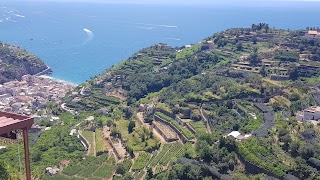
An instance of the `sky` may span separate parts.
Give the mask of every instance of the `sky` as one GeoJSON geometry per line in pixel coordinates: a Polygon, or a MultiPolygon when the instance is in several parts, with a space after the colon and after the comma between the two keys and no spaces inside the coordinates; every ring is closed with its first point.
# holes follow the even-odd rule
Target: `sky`
{"type": "MultiPolygon", "coordinates": [[[[101,3],[115,3],[136,4],[217,4],[224,3],[222,4],[228,3],[232,4],[251,3],[262,3],[260,2],[267,3],[288,2],[294,2],[292,1],[299,2],[320,2],[320,0],[20,0],[21,1],[37,1],[42,2],[46,1],[59,2],[80,2],[101,3]]],[[[18,1],[20,1],[19,0],[15,0],[18,1]]]]}
{"type": "Polygon", "coordinates": [[[79,3],[96,3],[119,4],[127,4],[150,5],[157,5],[172,6],[170,5],[179,6],[203,6],[208,7],[213,6],[217,6],[222,5],[220,6],[241,7],[245,7],[249,6],[254,7],[287,7],[291,6],[298,7],[302,8],[306,6],[312,6],[316,5],[318,8],[320,5],[320,0],[0,0],[0,1],[15,2],[19,1],[22,2],[38,2],[40,3],[49,2],[68,3],[66,2],[79,3]]]}

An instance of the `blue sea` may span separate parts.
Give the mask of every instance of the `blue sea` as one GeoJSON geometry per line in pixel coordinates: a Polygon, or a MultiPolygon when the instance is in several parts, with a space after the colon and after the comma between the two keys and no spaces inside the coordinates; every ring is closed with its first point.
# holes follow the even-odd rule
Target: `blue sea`
{"type": "Polygon", "coordinates": [[[182,46],[195,43],[217,32],[233,27],[250,27],[252,23],[266,22],[272,27],[287,29],[304,29],[308,27],[320,27],[319,3],[303,3],[293,2],[267,6],[261,5],[252,6],[248,5],[210,5],[206,6],[152,5],[112,4],[52,2],[16,2],[0,0],[0,41],[17,45],[35,54],[53,69],[52,77],[79,84],[100,73],[130,56],[139,50],[157,43],[166,43],[172,46],[182,46]]]}

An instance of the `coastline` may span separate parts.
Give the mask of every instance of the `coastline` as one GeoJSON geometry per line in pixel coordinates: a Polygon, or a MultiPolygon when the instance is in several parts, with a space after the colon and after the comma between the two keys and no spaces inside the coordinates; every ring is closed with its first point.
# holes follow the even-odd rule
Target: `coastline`
{"type": "Polygon", "coordinates": [[[80,84],[76,84],[71,82],[56,78],[52,77],[48,75],[41,75],[37,76],[37,77],[50,79],[54,81],[62,83],[68,85],[73,86],[77,86],[80,84]]]}

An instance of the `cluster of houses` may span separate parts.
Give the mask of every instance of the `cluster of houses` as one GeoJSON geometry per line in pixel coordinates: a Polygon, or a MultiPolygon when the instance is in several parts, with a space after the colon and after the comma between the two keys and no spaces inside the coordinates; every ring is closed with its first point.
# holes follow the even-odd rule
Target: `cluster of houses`
{"type": "Polygon", "coordinates": [[[312,106],[314,107],[310,107],[302,111],[297,112],[296,117],[296,118],[299,122],[303,122],[310,121],[317,122],[317,124],[320,120],[320,107],[318,106],[312,106]]]}
{"type": "MultiPolygon", "coordinates": [[[[272,60],[266,59],[262,59],[261,63],[253,65],[248,61],[250,54],[243,54],[236,63],[232,64],[229,68],[230,72],[249,73],[260,73],[263,66],[271,80],[280,81],[285,81],[290,79],[287,66],[279,67],[279,61],[272,60]]],[[[254,32],[244,32],[240,35],[235,35],[232,31],[228,32],[224,32],[224,37],[230,40],[236,39],[240,41],[251,41],[254,36],[261,42],[265,42],[272,38],[279,36],[278,34],[274,33],[266,33],[258,34],[254,32]]],[[[314,65],[309,65],[311,64],[306,65],[302,63],[297,63],[299,74],[303,75],[314,74],[319,67],[314,65]]],[[[320,32],[315,30],[311,30],[307,32],[300,35],[305,37],[303,38],[310,39],[314,39],[312,40],[320,39],[320,32]]],[[[278,45],[288,49],[297,50],[298,47],[294,44],[290,43],[281,43],[278,45]]],[[[214,49],[214,43],[211,41],[207,41],[202,43],[202,49],[214,49]]],[[[304,61],[310,61],[311,54],[299,54],[299,60],[304,61]]],[[[232,54],[234,53],[223,51],[228,54],[232,54]]],[[[215,49],[220,52],[219,48],[215,49]]]]}
{"type": "Polygon", "coordinates": [[[20,81],[14,80],[16,81],[11,81],[0,85],[0,111],[9,111],[22,114],[31,115],[33,114],[34,110],[38,109],[42,109],[46,107],[48,101],[54,101],[58,103],[62,97],[64,97],[67,92],[74,88],[74,85],[65,82],[53,80],[53,79],[45,77],[28,75],[24,75],[20,81]]]}

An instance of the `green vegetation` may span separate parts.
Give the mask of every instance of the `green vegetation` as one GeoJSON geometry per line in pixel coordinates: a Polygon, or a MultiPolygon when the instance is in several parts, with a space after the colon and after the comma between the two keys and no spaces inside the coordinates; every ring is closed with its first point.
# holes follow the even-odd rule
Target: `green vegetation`
{"type": "Polygon", "coordinates": [[[138,153],[140,154],[139,155],[138,157],[135,161],[132,167],[132,168],[134,171],[138,170],[142,170],[146,165],[149,160],[150,160],[151,156],[150,154],[142,151],[138,153]]]}
{"type": "Polygon", "coordinates": [[[3,43],[0,42],[0,60],[1,58],[0,65],[1,66],[0,73],[0,84],[17,79],[20,80],[23,75],[30,74],[36,74],[46,69],[47,67],[44,63],[44,62],[34,55],[18,47],[3,43]]]}
{"type": "Polygon", "coordinates": [[[155,114],[160,117],[168,121],[176,127],[180,132],[186,136],[186,138],[191,139],[195,138],[194,137],[194,136],[189,130],[185,128],[180,125],[179,124],[178,122],[168,116],[167,116],[164,114],[160,112],[156,112],[155,114]]]}
{"type": "Polygon", "coordinates": [[[62,173],[68,178],[76,177],[81,178],[88,178],[92,179],[95,178],[110,177],[115,169],[113,157],[109,157],[108,155],[104,154],[105,155],[97,156],[98,157],[87,156],[86,159],[70,165],[65,168],[64,168],[62,173]]]}
{"type": "Polygon", "coordinates": [[[89,146],[88,155],[93,156],[95,156],[94,151],[93,143],[94,145],[93,138],[93,132],[91,131],[82,131],[81,133],[85,139],[89,142],[89,146]]]}
{"type": "Polygon", "coordinates": [[[204,124],[202,123],[204,122],[191,122],[190,124],[192,128],[194,128],[196,130],[197,134],[202,134],[206,133],[206,128],[204,124]]]}
{"type": "Polygon", "coordinates": [[[134,133],[133,134],[132,132],[128,138],[127,147],[132,150],[135,151],[145,151],[150,152],[156,149],[158,149],[159,145],[159,140],[154,137],[152,132],[144,127],[135,129],[134,133]]]}
{"type": "MultiPolygon", "coordinates": [[[[46,121],[38,122],[44,126],[52,126],[52,130],[44,133],[31,149],[33,175],[40,178],[56,178],[44,176],[44,168],[48,166],[58,166],[62,159],[70,160],[71,164],[63,169],[57,178],[106,179],[115,174],[114,179],[139,179],[143,177],[150,179],[266,179],[266,174],[282,179],[289,173],[301,179],[318,179],[319,175],[320,153],[319,127],[308,122],[296,123],[295,114],[311,106],[320,105],[320,94],[317,87],[320,81],[319,76],[320,40],[308,38],[307,30],[297,30],[293,31],[270,28],[267,23],[259,23],[247,28],[234,28],[215,34],[192,46],[173,48],[165,44],[158,44],[141,50],[126,60],[77,87],[78,93],[83,88],[85,95],[79,95],[81,102],[72,104],[73,95],[69,94],[63,99],[66,105],[80,113],[75,115],[67,113],[60,115],[61,122],[57,123],[46,121]],[[152,126],[155,115],[170,123],[190,141],[184,143],[180,141],[167,143],[159,139],[152,126]],[[96,131],[96,142],[97,158],[91,148],[87,157],[78,138],[68,135],[70,128],[79,123],[76,128],[82,130],[86,138],[91,142],[94,134],[90,131],[96,131]],[[117,163],[113,157],[108,158],[103,153],[109,150],[102,138],[102,128],[106,129],[106,134],[112,142],[121,142],[124,158],[117,163]],[[238,131],[242,136],[226,137],[231,131],[238,131]],[[145,123],[138,122],[138,112],[143,112],[145,123]],[[197,132],[193,134],[183,123],[187,123],[197,132]],[[94,120],[90,122],[84,120],[89,116],[95,116],[94,120]],[[182,122],[175,120],[176,116],[182,118],[182,122]],[[249,162],[254,168],[247,168],[249,162]],[[208,123],[209,127],[205,126],[203,122],[208,123]]],[[[18,177],[17,156],[16,147],[6,140],[9,148],[0,152],[1,163],[0,168],[2,176],[18,177]]],[[[176,136],[165,123],[161,126],[167,130],[164,135],[176,136]]],[[[52,113],[60,113],[51,101],[49,106],[52,113]]]]}
{"type": "Polygon", "coordinates": [[[159,167],[158,165],[166,165],[170,162],[174,162],[181,157],[183,157],[188,150],[193,148],[191,143],[188,143],[184,145],[178,142],[175,143],[165,144],[160,148],[160,149],[159,153],[158,153],[152,157],[148,164],[149,167],[159,167]]]}
{"type": "Polygon", "coordinates": [[[101,166],[96,170],[96,173],[95,171],[94,176],[96,176],[102,178],[110,178],[113,173],[114,169],[114,167],[115,166],[106,164],[101,166]]]}
{"type": "Polygon", "coordinates": [[[272,146],[270,143],[266,143],[266,141],[260,142],[256,139],[255,138],[251,138],[243,142],[238,144],[239,151],[244,158],[248,161],[258,165],[268,170],[273,173],[279,177],[280,177],[284,176],[286,171],[289,169],[286,165],[281,162],[281,158],[287,160],[286,155],[284,158],[285,153],[281,152],[282,150],[272,146]],[[282,157],[278,156],[281,155],[282,157]]]}
{"type": "Polygon", "coordinates": [[[153,157],[151,161],[149,161],[149,166],[151,167],[155,167],[164,156],[170,149],[171,151],[172,144],[165,144],[160,148],[160,152],[154,157],[153,157]]]}
{"type": "Polygon", "coordinates": [[[102,152],[101,153],[106,151],[107,150],[107,146],[105,140],[104,141],[103,136],[102,129],[96,129],[95,136],[96,134],[96,151],[98,155],[98,152],[102,152]]]}
{"type": "Polygon", "coordinates": [[[132,160],[130,159],[125,159],[124,161],[119,164],[118,165],[118,166],[122,166],[123,168],[123,172],[128,172],[132,165],[132,160]]]}

